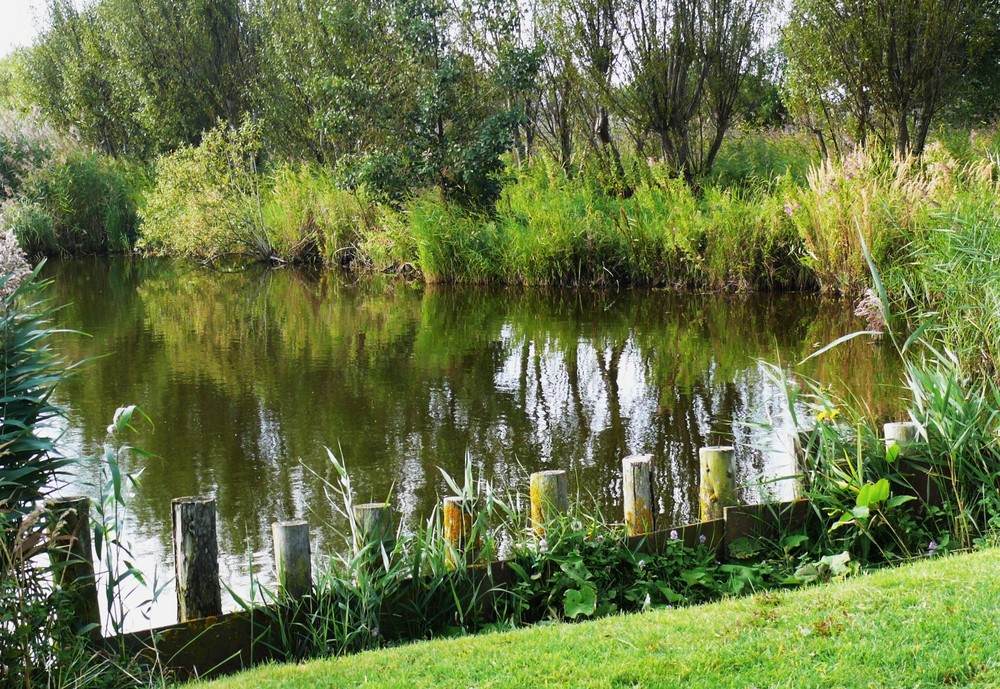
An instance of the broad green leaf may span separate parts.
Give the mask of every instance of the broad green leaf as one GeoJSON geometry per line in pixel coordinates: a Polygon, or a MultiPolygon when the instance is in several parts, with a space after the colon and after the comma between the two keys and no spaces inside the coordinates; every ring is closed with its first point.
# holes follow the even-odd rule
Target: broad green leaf
{"type": "Polygon", "coordinates": [[[918,499],[914,496],[902,495],[900,496],[895,496],[888,500],[886,504],[888,508],[892,508],[906,503],[918,499]]]}
{"type": "Polygon", "coordinates": [[[579,589],[567,589],[565,597],[564,613],[567,618],[575,619],[581,615],[588,617],[592,616],[596,609],[597,604],[596,591],[592,586],[584,586],[579,589]]]}

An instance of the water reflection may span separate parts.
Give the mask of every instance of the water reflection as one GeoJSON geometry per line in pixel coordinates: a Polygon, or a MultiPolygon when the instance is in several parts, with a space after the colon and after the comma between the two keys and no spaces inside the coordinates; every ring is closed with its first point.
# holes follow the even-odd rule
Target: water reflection
{"type": "MultiPolygon", "coordinates": [[[[251,561],[266,569],[270,521],[301,516],[320,526],[336,520],[321,478],[333,478],[324,446],[346,459],[361,499],[380,499],[391,493],[405,520],[424,517],[447,487],[437,467],[460,476],[465,455],[502,490],[523,488],[527,472],[556,467],[571,470],[571,483],[617,517],[622,456],[649,451],[656,456],[661,518],[671,523],[690,519],[696,500],[697,447],[734,441],[747,493],[763,473],[781,473],[767,453],[754,448],[767,443],[748,421],[783,420],[782,400],[757,361],[797,362],[821,345],[858,326],[848,304],[799,295],[734,296],[674,295],[657,292],[553,292],[422,287],[395,282],[346,284],[339,275],[314,276],[290,271],[220,274],[173,262],[120,259],[80,259],[49,264],[56,303],[67,303],[61,324],[93,335],[89,338],[67,336],[61,345],[71,359],[103,354],[60,391],[60,400],[70,411],[69,452],[96,455],[115,407],[128,402],[140,405],[156,422],[135,441],[160,457],[142,461],[142,488],[134,501],[130,525],[142,565],[169,576],[169,502],[180,495],[213,494],[217,500],[224,574],[239,591],[251,561]]],[[[886,351],[858,339],[804,366],[804,373],[851,386],[877,411],[890,415],[899,393],[872,383],[899,380],[886,351]]],[[[330,527],[318,526],[319,547],[333,547],[330,527]]],[[[85,464],[77,483],[94,481],[97,467],[85,464]]],[[[173,614],[169,595],[159,622],[173,614]]]]}

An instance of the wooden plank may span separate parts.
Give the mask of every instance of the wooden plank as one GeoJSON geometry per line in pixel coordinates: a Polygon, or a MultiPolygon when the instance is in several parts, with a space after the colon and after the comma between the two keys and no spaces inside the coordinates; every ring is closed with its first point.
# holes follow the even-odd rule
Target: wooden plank
{"type": "Polygon", "coordinates": [[[267,660],[271,657],[265,644],[253,642],[267,633],[272,612],[260,610],[253,613],[243,611],[188,621],[147,631],[129,633],[106,640],[108,644],[124,649],[134,656],[155,664],[170,677],[181,680],[203,677],[211,677],[238,671],[267,660]]]}
{"type": "Polygon", "coordinates": [[[725,528],[723,540],[726,554],[732,542],[744,538],[774,541],[784,532],[804,527],[812,513],[811,504],[806,500],[789,501],[791,502],[726,507],[724,511],[725,528]]]}

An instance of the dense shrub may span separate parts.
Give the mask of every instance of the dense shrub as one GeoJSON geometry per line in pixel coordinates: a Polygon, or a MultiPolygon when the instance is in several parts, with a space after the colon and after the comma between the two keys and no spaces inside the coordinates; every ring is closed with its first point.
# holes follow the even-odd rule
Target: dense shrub
{"type": "Polygon", "coordinates": [[[705,182],[705,186],[712,187],[754,189],[769,185],[779,177],[789,178],[796,184],[805,185],[810,167],[822,161],[816,143],[809,140],[803,132],[778,131],[735,131],[730,133],[720,150],[711,174],[705,182]]]}
{"type": "Polygon", "coordinates": [[[358,195],[339,188],[332,174],[319,167],[281,165],[265,178],[261,213],[263,226],[275,253],[284,260],[294,262],[321,260],[328,265],[347,266],[355,259],[360,234],[366,223],[371,223],[373,206],[362,201],[358,195]]]}
{"type": "Polygon", "coordinates": [[[125,179],[113,162],[102,156],[80,149],[57,153],[29,171],[22,177],[18,197],[7,202],[4,209],[7,221],[28,253],[34,255],[74,254],[119,252],[130,249],[136,240],[138,221],[134,198],[125,179]]]}
{"type": "Polygon", "coordinates": [[[36,126],[11,112],[0,112],[0,202],[15,197],[20,191],[23,179],[30,171],[38,166],[52,154],[54,137],[54,133],[44,128],[36,126]]]}
{"type": "Polygon", "coordinates": [[[609,195],[600,180],[585,173],[573,176],[550,159],[540,157],[517,169],[492,215],[472,215],[434,194],[423,195],[408,206],[408,220],[418,246],[418,267],[433,281],[490,281],[542,285],[592,285],[629,284],[738,290],[798,288],[809,285],[809,276],[801,264],[802,243],[784,208],[781,193],[753,194],[711,188],[700,198],[691,188],[659,164],[638,163],[628,198],[609,195]]]}
{"type": "Polygon", "coordinates": [[[259,198],[255,159],[260,147],[255,128],[249,125],[237,130],[221,125],[204,136],[199,146],[186,146],[159,158],[156,165],[156,184],[146,196],[142,212],[142,237],[137,247],[150,253],[186,256],[212,260],[224,254],[247,253],[267,260],[271,254],[271,248],[261,229],[257,202],[259,198]]]}
{"type": "Polygon", "coordinates": [[[365,224],[374,222],[373,209],[355,194],[339,188],[332,174],[316,166],[279,165],[268,173],[258,172],[256,159],[261,150],[256,127],[248,124],[237,130],[221,126],[206,134],[198,147],[184,147],[157,160],[155,185],[147,192],[142,212],[142,237],[137,248],[149,253],[183,256],[210,261],[233,255],[277,264],[321,260],[333,265],[349,265],[357,252],[358,236],[365,224]]]}

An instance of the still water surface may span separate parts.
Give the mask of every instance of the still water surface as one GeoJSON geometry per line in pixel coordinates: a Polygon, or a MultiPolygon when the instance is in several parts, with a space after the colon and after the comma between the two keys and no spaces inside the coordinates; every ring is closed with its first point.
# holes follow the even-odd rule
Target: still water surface
{"type": "MultiPolygon", "coordinates": [[[[126,524],[139,568],[163,581],[172,577],[169,500],[180,496],[209,493],[217,499],[222,578],[241,596],[248,595],[250,564],[265,581],[270,577],[269,525],[273,520],[303,517],[315,525],[314,552],[341,547],[323,480],[334,476],[324,447],[346,461],[360,500],[392,498],[405,524],[426,517],[448,488],[438,468],[460,477],[467,452],[476,468],[500,490],[525,490],[527,473],[546,468],[569,469],[571,489],[591,495],[612,516],[620,510],[620,460],[630,453],[654,453],[661,524],[691,520],[697,505],[697,447],[735,443],[743,492],[752,498],[762,478],[785,475],[784,457],[766,450],[769,440],[753,423],[785,423],[784,399],[759,360],[791,366],[822,345],[861,326],[848,303],[803,295],[677,295],[653,291],[561,292],[439,287],[390,282],[351,282],[338,275],[311,275],[289,270],[223,274],[176,262],[116,258],[52,261],[46,267],[56,303],[65,304],[59,324],[91,335],[62,337],[60,346],[70,360],[101,355],[58,391],[69,416],[62,443],[65,453],[89,458],[101,453],[115,408],[136,403],[154,420],[130,441],[158,457],[130,459],[128,469],[143,472],[126,524]]],[[[889,351],[858,339],[794,370],[831,384],[850,386],[880,414],[892,415],[899,375],[889,351]]],[[[94,493],[99,463],[86,459],[64,492],[94,493]]],[[[148,615],[155,624],[171,622],[176,614],[169,585],[148,615]]],[[[149,624],[136,613],[129,626],[149,624]]]]}

